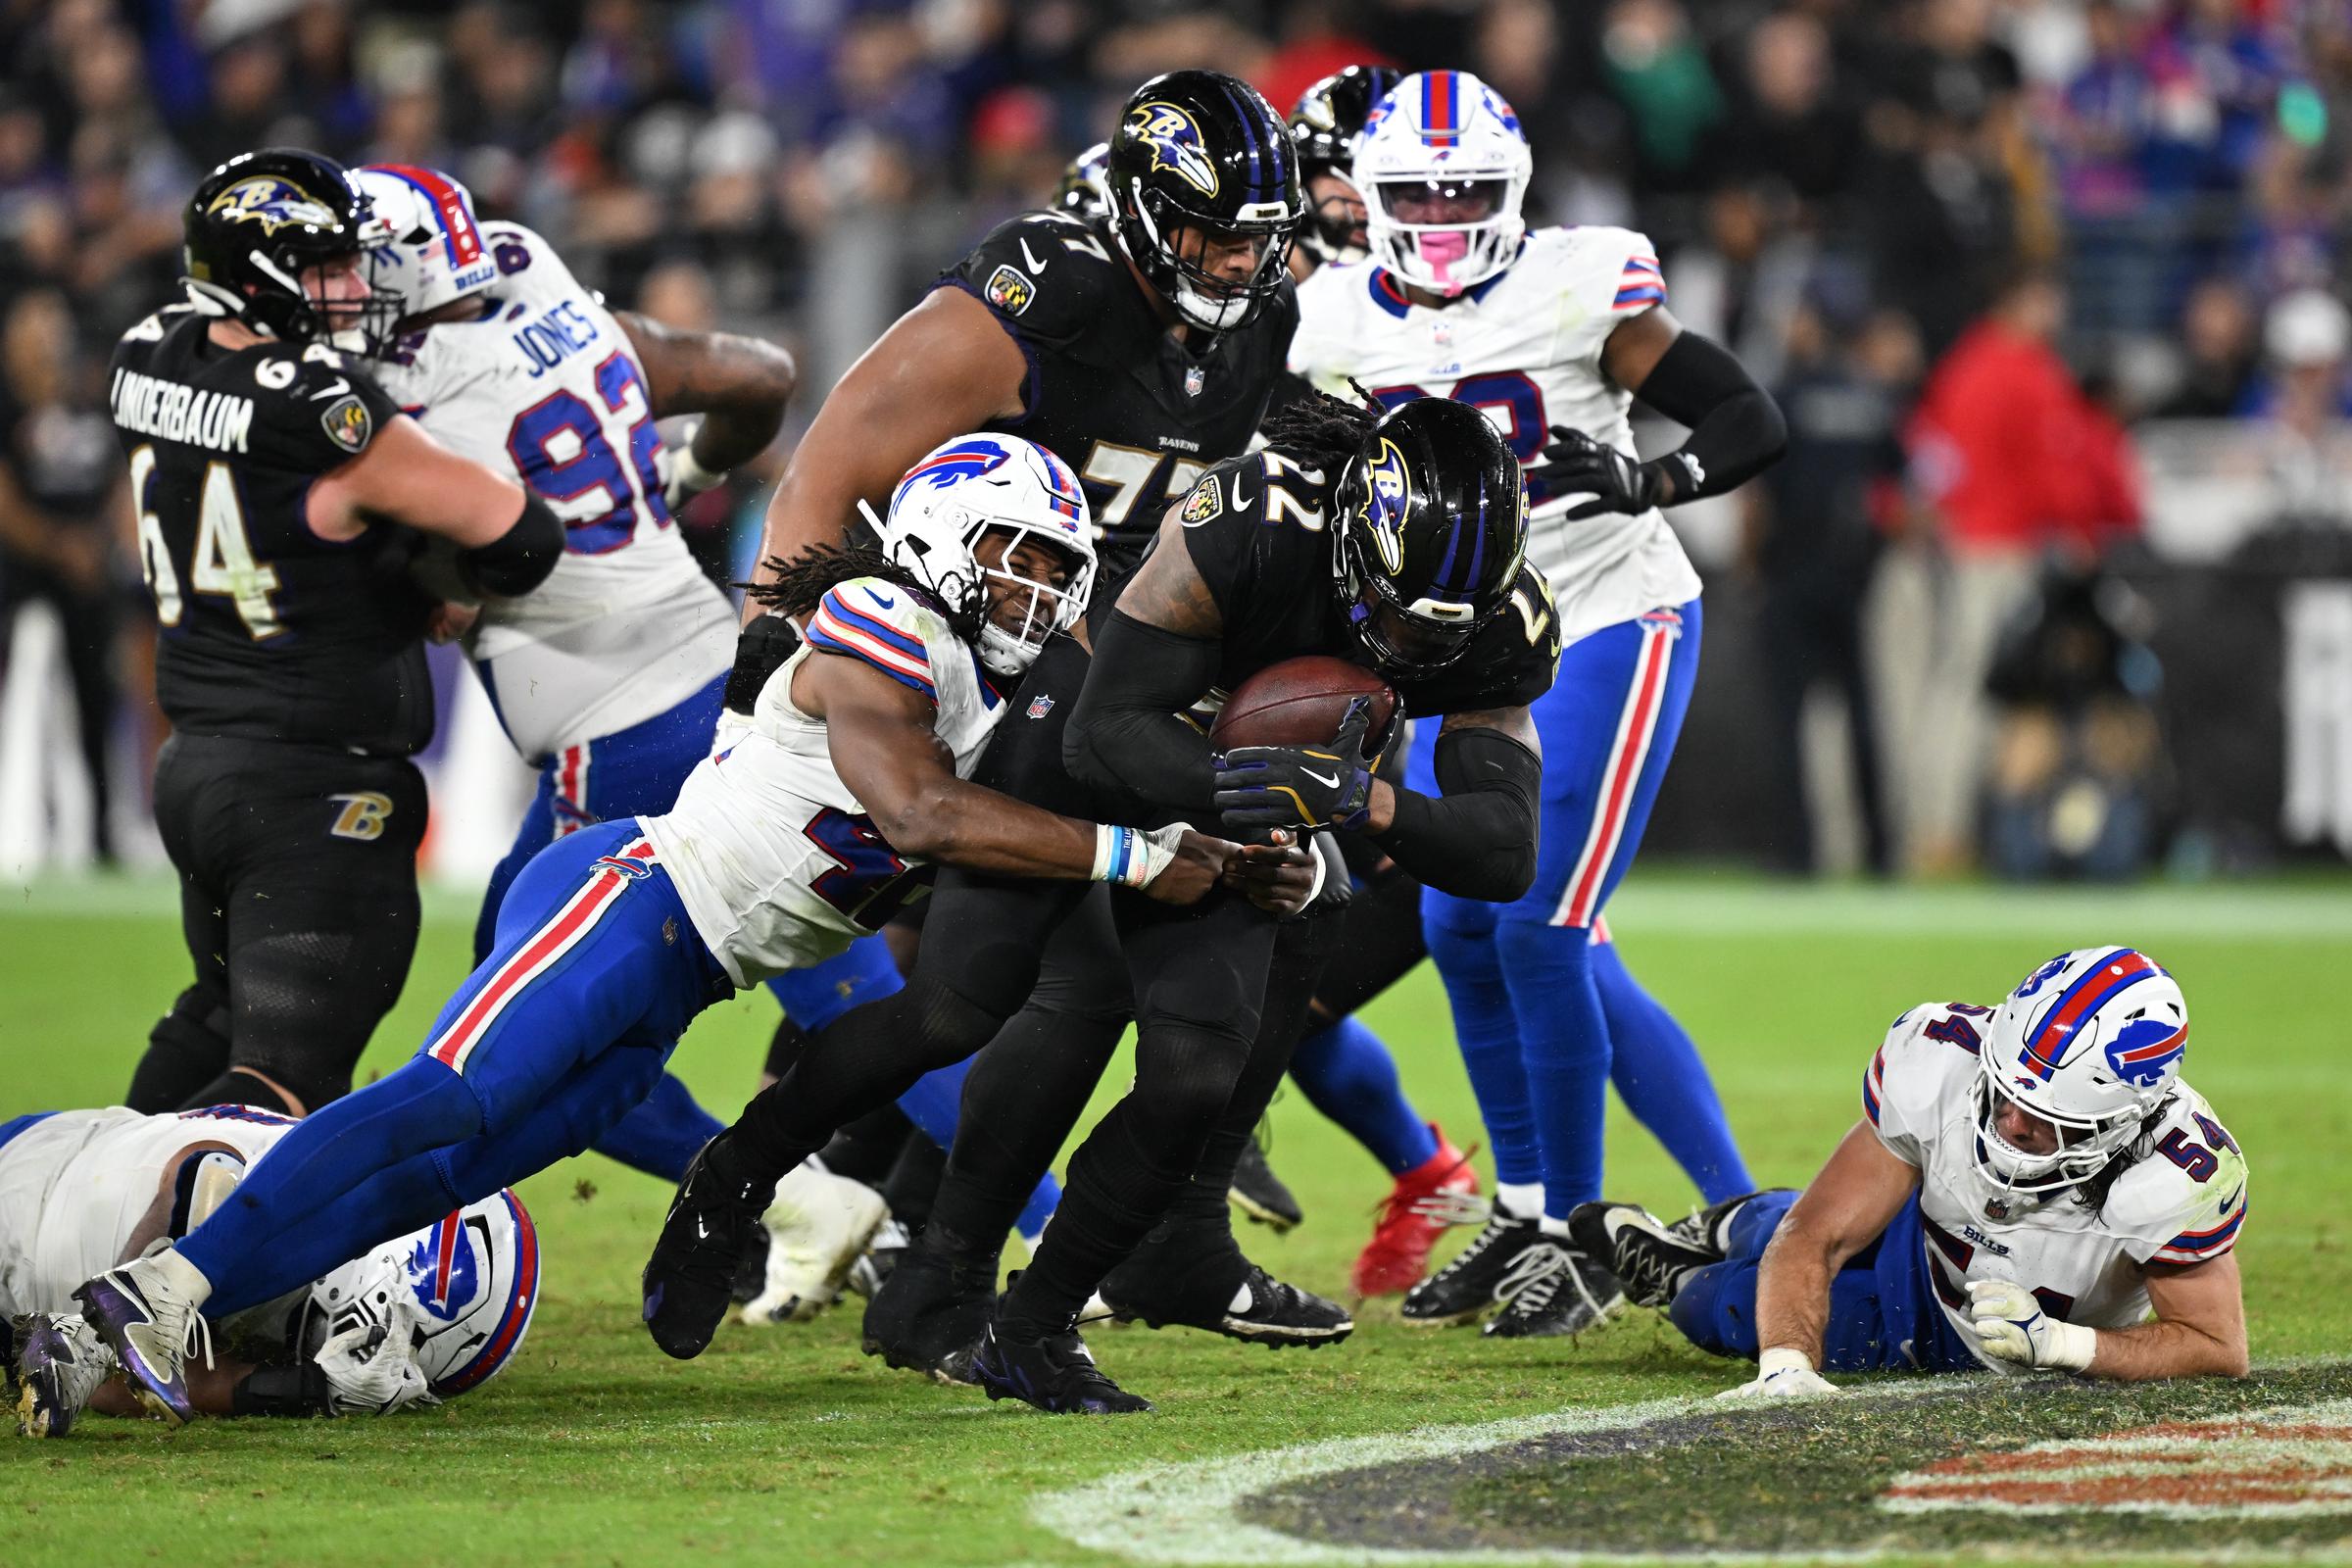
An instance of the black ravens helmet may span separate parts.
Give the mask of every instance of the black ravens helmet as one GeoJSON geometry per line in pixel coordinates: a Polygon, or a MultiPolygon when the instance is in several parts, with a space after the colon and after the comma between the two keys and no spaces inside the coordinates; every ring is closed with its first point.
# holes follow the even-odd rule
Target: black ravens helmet
{"type": "Polygon", "coordinates": [[[1109,148],[1106,172],[1114,229],[1134,264],[1189,324],[1213,332],[1232,330],[1250,320],[1287,282],[1287,251],[1304,213],[1295,154],[1284,125],[1260,94],[1238,78],[1211,70],[1182,70],[1153,77],[1130,96],[1109,148]],[[1236,276],[1231,262],[1217,267],[1212,247],[1231,253],[1244,247],[1250,261],[1248,272],[1236,276]]]}
{"type": "Polygon", "coordinates": [[[1345,196],[1334,194],[1317,201],[1312,185],[1318,176],[1339,178],[1354,191],[1352,172],[1354,142],[1374,105],[1396,85],[1402,74],[1392,67],[1352,65],[1312,84],[1301,95],[1287,121],[1309,206],[1300,240],[1317,260],[1327,263],[1362,260],[1368,252],[1360,198],[1351,206],[1345,196]]]}
{"type": "Polygon", "coordinates": [[[1106,180],[1109,148],[1107,143],[1096,143],[1074,158],[1065,170],[1052,205],[1055,210],[1087,221],[1105,216],[1109,210],[1106,180]]]}
{"type": "Polygon", "coordinates": [[[1340,600],[1352,629],[1383,673],[1393,678],[1424,678],[1462,655],[1481,626],[1506,605],[1522,564],[1527,536],[1526,492],[1520,466],[1492,422],[1474,407],[1448,400],[1421,398],[1401,405],[1375,424],[1347,464],[1337,486],[1334,569],[1340,600]]]}
{"type": "Polygon", "coordinates": [[[326,156],[301,149],[270,148],[239,155],[219,166],[199,184],[184,213],[183,270],[198,308],[237,318],[267,335],[289,341],[332,340],[365,350],[388,335],[401,310],[398,294],[369,286],[363,295],[324,310],[304,285],[304,271],[362,254],[390,237],[341,165],[326,156]]]}

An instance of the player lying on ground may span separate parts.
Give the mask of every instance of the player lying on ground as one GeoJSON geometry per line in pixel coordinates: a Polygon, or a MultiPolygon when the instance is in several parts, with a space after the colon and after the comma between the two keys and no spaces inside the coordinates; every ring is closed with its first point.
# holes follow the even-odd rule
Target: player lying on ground
{"type": "MultiPolygon", "coordinates": [[[[113,1415],[141,1413],[107,1346],[72,1307],[72,1292],[90,1272],[139,1255],[159,1240],[174,1240],[205,1219],[297,1123],[253,1107],[220,1106],[175,1114],[146,1115],[121,1107],[32,1114],[0,1124],[0,1355],[15,1376],[19,1432],[27,1437],[63,1437],[85,1405],[113,1415]]],[[[192,1409],[214,1416],[381,1413],[468,1392],[496,1374],[519,1348],[537,1300],[538,1257],[532,1222],[514,1193],[501,1192],[342,1264],[312,1284],[220,1321],[220,1350],[187,1380],[192,1409]]]]}
{"type": "Polygon", "coordinates": [[[267,1299],[334,1261],[340,1236],[397,1234],[583,1150],[644,1099],[693,1016],[737,989],[838,952],[906,892],[918,856],[1013,875],[1124,882],[1172,905],[1197,901],[1217,885],[1236,847],[1173,826],[1151,833],[1055,816],[967,783],[965,777],[1006,701],[995,682],[1017,672],[1048,634],[1082,612],[1093,573],[1085,506],[1069,470],[1025,442],[997,436],[1005,461],[908,483],[895,500],[884,552],[822,552],[762,590],[779,611],[809,616],[806,644],[763,684],[749,733],[697,768],[670,813],[587,828],[545,849],[508,895],[497,949],[445,1007],[416,1057],[304,1123],[218,1213],[172,1249],[93,1277],[75,1293],[151,1411],[176,1421],[191,1409],[181,1362],[205,1308],[225,1313],[267,1299]]]}
{"type": "Polygon", "coordinates": [[[2246,1329],[2234,1247],[2247,1208],[2247,1163],[2208,1102],[2180,1077],[2189,1030],[2180,987],[2141,952],[2108,946],[2066,953],[2035,969],[1999,1007],[1924,1004],[1899,1017],[1863,1075],[1863,1115],[1802,1194],[1776,1190],[1723,1202],[1670,1227],[1632,1204],[1587,1203],[1572,1218],[1582,1244],[1610,1258],[1635,1299],[1664,1309],[1692,1343],[1720,1354],[1756,1357],[1759,1375],[1733,1395],[1787,1397],[1839,1393],[1819,1370],[2063,1370],[2127,1381],[2247,1372],[2246,1329]]]}

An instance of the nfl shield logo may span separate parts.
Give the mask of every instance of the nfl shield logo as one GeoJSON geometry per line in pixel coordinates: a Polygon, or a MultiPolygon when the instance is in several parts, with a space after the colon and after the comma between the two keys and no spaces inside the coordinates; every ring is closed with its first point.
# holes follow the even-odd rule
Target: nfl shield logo
{"type": "Polygon", "coordinates": [[[1033,698],[1026,710],[1028,717],[1034,719],[1043,717],[1050,711],[1055,701],[1052,695],[1040,695],[1033,698]]]}
{"type": "Polygon", "coordinates": [[[1188,397],[1197,397],[1201,393],[1204,383],[1204,371],[1199,365],[1187,367],[1185,381],[1185,391],[1188,397]]]}

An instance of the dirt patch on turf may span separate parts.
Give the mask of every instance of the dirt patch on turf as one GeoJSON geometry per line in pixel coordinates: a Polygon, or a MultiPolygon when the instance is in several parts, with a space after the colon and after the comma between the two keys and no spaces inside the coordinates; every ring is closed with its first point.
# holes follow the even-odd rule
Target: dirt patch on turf
{"type": "Polygon", "coordinates": [[[1550,1550],[1612,1554],[1952,1550],[2201,1553],[2219,1548],[2303,1553],[2352,1548],[2351,1365],[2267,1370],[2248,1380],[2119,1388],[2058,1379],[1922,1379],[1878,1397],[1767,1408],[1704,1407],[1625,1429],[1555,1435],[1446,1458],[1339,1472],[1265,1493],[1242,1504],[1243,1519],[1307,1541],[1430,1551],[1550,1550]]]}

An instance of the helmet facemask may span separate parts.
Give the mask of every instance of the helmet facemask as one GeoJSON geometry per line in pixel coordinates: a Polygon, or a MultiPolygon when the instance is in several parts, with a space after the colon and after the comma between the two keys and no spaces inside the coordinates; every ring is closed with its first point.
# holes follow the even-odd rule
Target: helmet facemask
{"type": "Polygon", "coordinates": [[[1278,203],[1261,204],[1273,213],[1229,225],[1188,213],[1167,196],[1133,180],[1114,209],[1118,236],[1148,279],[1171,302],[1184,323],[1210,332],[1225,332],[1247,324],[1287,280],[1289,252],[1298,220],[1298,213],[1278,203]],[[1245,242],[1255,246],[1255,259],[1248,277],[1237,280],[1211,269],[1206,262],[1211,244],[1228,245],[1245,242]]]}
{"type": "Polygon", "coordinates": [[[1486,618],[1472,604],[1424,597],[1407,603],[1393,588],[1388,571],[1377,568],[1370,556],[1380,550],[1383,531],[1401,528],[1401,515],[1391,520],[1383,512],[1400,507],[1400,501],[1380,495],[1365,479],[1361,458],[1350,460],[1334,498],[1339,520],[1334,530],[1334,574],[1349,628],[1386,677],[1406,680],[1428,678],[1463,656],[1486,618]]]}
{"type": "Polygon", "coordinates": [[[1518,211],[1525,187],[1525,175],[1469,174],[1455,169],[1425,178],[1378,178],[1366,188],[1367,234],[1384,267],[1406,282],[1451,297],[1491,277],[1511,262],[1526,228],[1518,211]]]}
{"type": "Polygon", "coordinates": [[[2149,1113],[2133,1105],[2102,1118],[2071,1117],[2018,1096],[2001,1083],[1990,1060],[1980,1062],[1975,1098],[1976,1161],[1981,1172],[1997,1186],[2032,1196],[2074,1187],[2093,1177],[2137,1137],[2149,1113]],[[2031,1152],[2002,1136],[1997,1127],[2002,1107],[2011,1105],[2053,1129],[2058,1147],[2047,1152],[2031,1152]]]}
{"type": "Polygon", "coordinates": [[[1353,264],[1365,260],[1369,254],[1366,206],[1362,194],[1347,172],[1335,165],[1302,171],[1302,182],[1309,205],[1299,240],[1317,261],[1327,264],[1353,264]],[[1335,182],[1339,188],[1326,187],[1319,196],[1316,190],[1318,181],[1335,182]]]}
{"type": "Polygon", "coordinates": [[[1096,568],[1094,561],[1068,548],[1066,540],[1049,534],[1026,521],[978,515],[966,536],[982,588],[980,610],[982,628],[978,646],[981,662],[995,673],[1010,677],[1024,674],[1051,636],[1073,629],[1088,603],[1096,568]],[[1041,554],[1062,564],[1062,581],[1053,583],[1020,568],[1036,564],[1041,554]]]}

